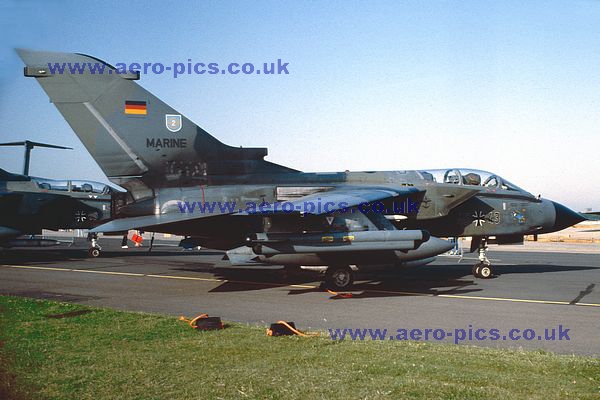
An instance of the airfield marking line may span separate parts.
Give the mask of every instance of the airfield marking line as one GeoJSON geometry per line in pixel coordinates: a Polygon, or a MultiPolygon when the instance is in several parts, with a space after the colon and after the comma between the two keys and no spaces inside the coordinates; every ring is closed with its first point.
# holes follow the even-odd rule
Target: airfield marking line
{"type": "Polygon", "coordinates": [[[91,270],[77,269],[71,269],[68,271],[73,272],[93,273],[96,274],[117,275],[132,276],[136,276],[141,277],[146,276],[145,274],[137,273],[124,272],[108,271],[91,270]]]}
{"type": "Polygon", "coordinates": [[[26,269],[46,270],[59,271],[72,271],[71,269],[54,267],[49,267],[33,266],[29,266],[9,265],[0,265],[3,267],[15,268],[26,269]]]}
{"type": "Polygon", "coordinates": [[[491,297],[478,296],[458,295],[439,293],[424,293],[400,291],[389,291],[376,289],[372,290],[366,289],[367,292],[381,293],[396,294],[429,297],[437,297],[459,299],[479,300],[496,301],[518,302],[525,303],[544,304],[567,305],[589,306],[596,307],[600,307],[600,304],[590,303],[573,303],[566,301],[543,300],[511,298],[491,297]]]}
{"type": "MultiPolygon", "coordinates": [[[[207,278],[165,275],[147,274],[111,271],[104,271],[77,269],[60,268],[54,267],[31,266],[9,265],[0,265],[0,267],[23,269],[41,270],[71,272],[103,274],[108,275],[161,278],[179,280],[187,280],[211,282],[231,283],[252,284],[264,286],[292,287],[299,288],[318,289],[319,286],[310,285],[288,284],[290,285],[283,284],[241,281],[229,280],[214,278],[207,278]]],[[[411,292],[401,291],[378,290],[376,289],[372,290],[366,289],[365,292],[394,294],[414,296],[431,297],[437,297],[455,299],[477,300],[498,301],[540,304],[559,305],[573,305],[591,307],[600,307],[599,303],[585,303],[581,302],[573,303],[566,301],[540,300],[494,297],[475,296],[444,294],[411,292]]]]}
{"type": "MultiPolygon", "coordinates": [[[[592,303],[585,303],[577,302],[579,303],[574,303],[574,305],[584,306],[595,307],[600,307],[600,304],[592,303]]],[[[571,304],[570,302],[569,304],[571,304]]]]}
{"type": "MultiPolygon", "coordinates": [[[[527,299],[504,298],[496,297],[470,296],[462,295],[441,294],[433,296],[448,298],[467,299],[480,300],[499,301],[520,302],[525,303],[548,304],[567,305],[571,304],[570,302],[562,301],[543,300],[527,299]]],[[[581,305],[578,303],[572,303],[575,305],[581,305]]]]}
{"type": "Polygon", "coordinates": [[[311,289],[318,288],[318,286],[310,285],[309,285],[292,284],[288,285],[285,286],[287,286],[297,288],[304,288],[311,289]]]}
{"type": "Polygon", "coordinates": [[[207,278],[193,277],[179,276],[165,275],[147,274],[146,277],[159,278],[171,279],[188,280],[204,281],[213,282],[232,282],[226,280],[215,278],[207,278]]]}

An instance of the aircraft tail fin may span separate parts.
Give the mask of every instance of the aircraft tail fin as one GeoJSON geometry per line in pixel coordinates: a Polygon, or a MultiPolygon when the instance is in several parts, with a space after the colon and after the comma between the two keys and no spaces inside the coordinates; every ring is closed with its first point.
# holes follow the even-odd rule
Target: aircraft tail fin
{"type": "Polygon", "coordinates": [[[238,148],[224,144],[135,82],[139,77],[139,73],[120,71],[103,61],[87,55],[68,53],[42,52],[18,49],[18,53],[25,64],[25,75],[36,79],[104,172],[114,182],[130,190],[175,185],[196,185],[242,177],[246,175],[265,173],[290,172],[294,170],[265,161],[267,148],[238,148]]]}

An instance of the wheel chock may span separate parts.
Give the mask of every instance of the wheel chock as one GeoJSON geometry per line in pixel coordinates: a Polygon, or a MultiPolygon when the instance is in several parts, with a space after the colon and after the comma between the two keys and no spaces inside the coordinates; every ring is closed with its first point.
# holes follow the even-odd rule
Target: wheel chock
{"type": "Polygon", "coordinates": [[[267,331],[267,336],[286,336],[295,335],[297,331],[295,327],[295,323],[293,322],[277,321],[279,322],[271,324],[267,331]]]}
{"type": "Polygon", "coordinates": [[[277,323],[271,324],[269,328],[266,331],[267,336],[287,336],[296,335],[304,337],[311,337],[318,336],[318,333],[305,333],[298,330],[295,326],[294,322],[278,321],[277,323]]]}
{"type": "Polygon", "coordinates": [[[202,314],[192,319],[188,319],[183,316],[180,316],[179,319],[188,323],[193,329],[204,330],[214,330],[223,329],[223,325],[220,317],[211,317],[206,314],[202,314]]]}

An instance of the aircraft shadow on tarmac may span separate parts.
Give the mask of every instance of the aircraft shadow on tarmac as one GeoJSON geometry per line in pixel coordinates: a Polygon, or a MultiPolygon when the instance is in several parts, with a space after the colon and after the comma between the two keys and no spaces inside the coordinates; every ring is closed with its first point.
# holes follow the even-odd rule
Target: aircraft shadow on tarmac
{"type": "MultiPolygon", "coordinates": [[[[384,297],[424,295],[461,295],[482,291],[480,284],[486,281],[472,278],[470,266],[453,264],[451,265],[439,265],[385,272],[357,274],[357,279],[351,290],[352,297],[330,295],[332,300],[351,298],[354,299],[384,297]]],[[[277,288],[286,288],[290,285],[299,285],[313,286],[288,289],[288,295],[298,295],[326,291],[325,287],[319,283],[321,279],[316,272],[306,271],[287,273],[282,270],[260,271],[228,270],[221,268],[213,271],[214,276],[226,281],[210,292],[226,292],[249,291],[277,288]]],[[[531,264],[499,266],[495,267],[496,277],[511,274],[531,274],[573,271],[594,269],[595,267],[531,264]]]]}
{"type": "MultiPolygon", "coordinates": [[[[281,288],[287,290],[289,295],[298,295],[316,292],[324,292],[325,288],[320,283],[323,277],[317,272],[304,270],[300,271],[248,269],[237,269],[227,268],[225,262],[221,261],[202,262],[202,256],[221,256],[223,252],[210,250],[194,251],[183,251],[171,247],[155,248],[148,254],[148,248],[138,248],[123,249],[113,248],[102,252],[101,259],[131,258],[138,263],[147,263],[147,256],[153,257],[152,261],[158,264],[161,256],[176,257],[168,266],[167,275],[182,271],[188,273],[207,273],[224,281],[210,292],[226,292],[253,291],[274,288],[281,288]],[[289,288],[290,285],[308,286],[289,288]]],[[[414,268],[358,273],[356,281],[351,290],[353,299],[380,297],[449,294],[458,295],[482,291],[486,281],[472,278],[470,264],[453,264],[437,264],[414,268]]],[[[59,261],[76,261],[88,259],[87,249],[82,247],[56,250],[44,249],[37,251],[13,249],[4,253],[0,260],[4,264],[46,264],[59,261]]],[[[595,269],[589,266],[574,266],[539,264],[499,265],[494,268],[496,277],[513,274],[529,274],[567,272],[595,269]]],[[[340,296],[331,296],[332,299],[344,299],[340,296]]]]}

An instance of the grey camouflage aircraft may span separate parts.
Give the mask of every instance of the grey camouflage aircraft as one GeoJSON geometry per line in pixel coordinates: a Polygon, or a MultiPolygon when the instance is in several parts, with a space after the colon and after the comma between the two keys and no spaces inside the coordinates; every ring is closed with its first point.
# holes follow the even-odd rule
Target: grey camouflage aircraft
{"type": "Polygon", "coordinates": [[[266,161],[267,148],[235,148],[224,144],[136,83],[140,73],[130,71],[123,73],[101,60],[87,55],[17,50],[25,65],[25,75],[36,79],[111,181],[127,189],[127,195],[115,201],[115,219],[93,231],[117,233],[133,229],[184,235],[197,245],[226,250],[226,257],[235,265],[327,266],[325,280],[331,288],[342,289],[353,284],[354,266],[360,269],[378,265],[424,265],[454,246],[441,237],[473,237],[471,251],[478,251],[479,261],[473,268],[473,274],[480,278],[492,277],[492,267],[486,255],[488,243],[521,243],[524,235],[557,231],[583,220],[580,214],[550,200],[538,198],[495,174],[464,169],[306,173],[266,161]],[[58,71],[48,67],[69,64],[90,66],[84,71],[58,71]],[[92,66],[104,68],[103,73],[89,71],[92,66]]]}
{"type": "MultiPolygon", "coordinates": [[[[10,173],[0,168],[0,248],[27,247],[45,247],[59,245],[59,241],[50,239],[40,238],[34,236],[42,233],[42,229],[54,230],[63,229],[91,229],[111,219],[112,196],[116,191],[109,186],[101,183],[89,181],[61,180],[55,180],[10,173]]],[[[100,248],[95,241],[89,251],[92,256],[99,256],[100,248]]]]}

